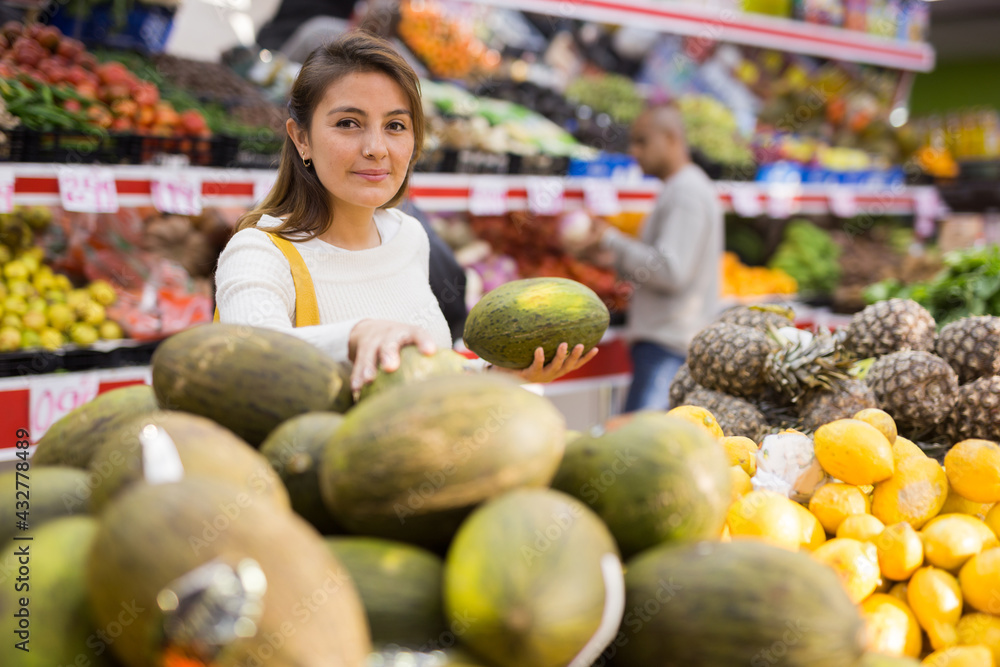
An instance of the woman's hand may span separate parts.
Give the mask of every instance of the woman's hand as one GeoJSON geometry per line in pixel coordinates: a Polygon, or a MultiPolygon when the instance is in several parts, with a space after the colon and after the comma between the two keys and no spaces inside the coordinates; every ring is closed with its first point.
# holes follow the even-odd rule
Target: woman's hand
{"type": "Polygon", "coordinates": [[[381,368],[389,372],[396,371],[400,362],[400,348],[414,343],[423,354],[430,355],[436,351],[436,345],[428,332],[420,327],[387,320],[366,319],[357,323],[351,331],[349,341],[349,356],[353,363],[351,378],[351,391],[358,392],[366,384],[375,379],[377,369],[381,368]]]}
{"type": "Polygon", "coordinates": [[[536,348],[533,361],[529,367],[519,371],[494,367],[494,370],[515,374],[526,382],[533,383],[544,383],[553,381],[583,366],[595,357],[598,352],[598,347],[593,347],[585,356],[583,344],[577,344],[570,353],[566,342],[560,344],[553,359],[547,366],[544,362],[545,355],[543,347],[536,348]]]}

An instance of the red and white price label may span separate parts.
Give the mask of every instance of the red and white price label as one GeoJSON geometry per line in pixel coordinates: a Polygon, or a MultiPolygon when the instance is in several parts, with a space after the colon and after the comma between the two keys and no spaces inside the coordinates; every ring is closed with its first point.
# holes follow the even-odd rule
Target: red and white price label
{"type": "Polygon", "coordinates": [[[180,173],[171,173],[167,172],[154,177],[151,182],[151,190],[154,207],[162,213],[185,215],[200,215],[202,211],[202,184],[200,178],[180,173]]]}
{"type": "Polygon", "coordinates": [[[563,179],[556,177],[531,177],[527,182],[527,192],[528,208],[530,212],[536,215],[557,215],[563,212],[564,206],[564,190],[563,179]]]}
{"type": "Polygon", "coordinates": [[[798,185],[788,184],[771,184],[768,190],[767,207],[767,213],[771,218],[778,219],[786,219],[799,212],[801,208],[801,201],[799,200],[800,188],[798,185]]]}
{"type": "Polygon", "coordinates": [[[857,215],[858,209],[857,199],[854,193],[850,188],[842,187],[832,187],[828,193],[828,202],[831,213],[835,216],[841,218],[851,218],[857,215]]]}
{"type": "Polygon", "coordinates": [[[610,181],[603,179],[587,179],[584,184],[584,195],[585,205],[592,215],[599,216],[614,216],[621,212],[617,188],[610,181]]]}
{"type": "Polygon", "coordinates": [[[62,168],[58,174],[61,205],[64,210],[73,212],[114,213],[119,210],[118,195],[113,170],[105,167],[62,168]]]}
{"type": "Polygon", "coordinates": [[[14,185],[15,179],[14,170],[7,168],[0,168],[0,213],[9,213],[13,211],[14,207],[14,185]]]}
{"type": "Polygon", "coordinates": [[[494,216],[505,215],[508,211],[508,204],[507,197],[508,191],[506,182],[501,179],[491,178],[481,178],[474,181],[470,189],[468,206],[471,214],[478,216],[494,216]]]}
{"type": "Polygon", "coordinates": [[[29,397],[29,414],[30,430],[33,441],[37,442],[52,425],[62,417],[74,409],[88,402],[99,394],[99,378],[97,373],[70,373],[45,377],[33,377],[30,384],[29,397]]]}
{"type": "Polygon", "coordinates": [[[759,192],[757,188],[753,186],[733,186],[731,193],[731,199],[734,212],[741,217],[750,218],[755,218],[761,215],[764,211],[759,192]]]}

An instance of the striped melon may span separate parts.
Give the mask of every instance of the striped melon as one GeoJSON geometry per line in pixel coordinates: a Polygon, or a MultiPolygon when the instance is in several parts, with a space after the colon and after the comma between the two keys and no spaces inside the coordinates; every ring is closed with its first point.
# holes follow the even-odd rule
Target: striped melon
{"type": "Polygon", "coordinates": [[[503,368],[522,369],[531,365],[536,347],[543,347],[546,364],[552,360],[560,344],[566,342],[570,348],[582,343],[586,351],[597,345],[607,328],[610,320],[608,308],[592,290],[577,281],[559,278],[535,278],[512,281],[491,290],[472,308],[466,321],[463,338],[466,346],[486,361],[503,368]]]}

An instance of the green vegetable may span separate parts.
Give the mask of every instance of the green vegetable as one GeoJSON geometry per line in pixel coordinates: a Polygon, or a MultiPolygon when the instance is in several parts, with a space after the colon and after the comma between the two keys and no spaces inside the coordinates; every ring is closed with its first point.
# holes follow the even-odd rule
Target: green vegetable
{"type": "Polygon", "coordinates": [[[768,265],[772,268],[781,269],[797,280],[801,293],[824,294],[832,292],[839,282],[841,274],[839,259],[842,250],[829,233],[806,220],[791,221],[785,231],[784,238],[768,265]]]}
{"type": "Polygon", "coordinates": [[[645,102],[631,79],[617,74],[603,74],[580,77],[573,80],[566,89],[566,98],[576,103],[588,106],[599,113],[607,113],[614,121],[624,124],[631,124],[643,109],[645,102]]]}
{"type": "Polygon", "coordinates": [[[905,286],[896,280],[888,280],[870,285],[865,291],[865,298],[869,303],[895,297],[913,299],[928,309],[940,326],[963,317],[981,315],[1000,315],[1000,245],[994,245],[955,251],[944,256],[945,268],[931,280],[905,286]]]}

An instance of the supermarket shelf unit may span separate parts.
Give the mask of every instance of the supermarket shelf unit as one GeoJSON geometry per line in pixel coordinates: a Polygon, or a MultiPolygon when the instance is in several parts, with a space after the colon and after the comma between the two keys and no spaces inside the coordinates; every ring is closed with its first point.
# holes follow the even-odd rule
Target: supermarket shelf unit
{"type": "MultiPolygon", "coordinates": [[[[786,218],[800,213],[818,215],[830,213],[842,217],[858,215],[936,215],[938,211],[937,190],[931,186],[860,186],[813,184],[777,184],[721,181],[716,183],[720,199],[726,210],[750,217],[765,214],[775,218],[786,218]]],[[[410,192],[416,204],[429,212],[462,212],[470,210],[470,200],[484,191],[501,192],[505,210],[525,210],[528,206],[530,181],[543,182],[562,193],[562,205],[566,210],[586,207],[588,189],[596,178],[415,173],[412,178],[410,192]]],[[[183,169],[184,176],[200,183],[202,205],[207,206],[251,206],[273,182],[274,175],[272,171],[189,167],[183,169]]],[[[60,205],[58,172],[69,167],[51,164],[0,164],[15,174],[13,203],[27,205],[60,205]]],[[[112,166],[120,206],[148,206],[152,204],[152,182],[169,172],[169,168],[153,166],[112,166]]],[[[651,209],[660,186],[659,182],[647,179],[638,182],[618,183],[611,181],[612,196],[622,211],[644,212],[651,209]]]]}
{"type": "Polygon", "coordinates": [[[475,3],[550,15],[555,17],[619,25],[695,37],[714,42],[728,42],[828,58],[837,60],[870,64],[908,71],[929,72],[935,67],[935,52],[929,44],[884,38],[857,31],[725,9],[711,8],[677,2],[666,3],[661,0],[466,0],[475,3]]]}

